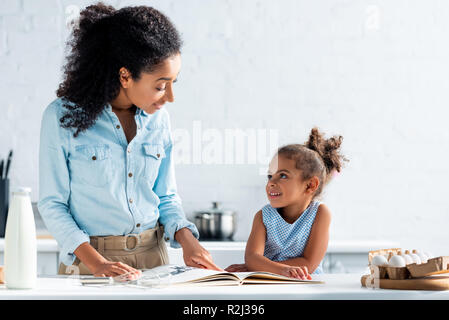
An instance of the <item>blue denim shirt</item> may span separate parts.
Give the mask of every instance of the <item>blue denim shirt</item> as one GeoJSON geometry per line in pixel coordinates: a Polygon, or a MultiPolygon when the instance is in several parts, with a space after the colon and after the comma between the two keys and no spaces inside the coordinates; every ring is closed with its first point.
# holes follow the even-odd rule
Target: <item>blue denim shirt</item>
{"type": "Polygon", "coordinates": [[[172,247],[181,247],[174,239],[175,232],[184,227],[189,228],[196,238],[200,237],[194,224],[186,220],[180,199],[177,192],[172,154],[173,142],[170,130],[169,114],[164,108],[151,115],[138,108],[135,115],[137,134],[128,145],[124,131],[117,116],[107,104],[94,125],[74,138],[74,129],[61,128],[59,120],[66,111],[62,104],[64,100],[57,98],[45,109],[42,119],[40,137],[39,166],[39,196],[38,209],[48,229],[57,241],[60,248],[60,262],[70,266],[76,257],[73,252],[81,244],[89,241],[89,236],[123,235],[140,232],[156,226],[158,219],[165,229],[165,236],[169,238],[172,247]]]}

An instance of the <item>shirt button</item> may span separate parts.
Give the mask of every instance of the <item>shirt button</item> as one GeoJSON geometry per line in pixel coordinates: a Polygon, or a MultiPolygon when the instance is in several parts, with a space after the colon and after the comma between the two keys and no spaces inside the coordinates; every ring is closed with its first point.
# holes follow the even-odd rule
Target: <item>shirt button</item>
{"type": "Polygon", "coordinates": [[[134,175],[131,173],[129,173],[128,176],[131,177],[134,175]]]}
{"type": "Polygon", "coordinates": [[[160,154],[157,154],[158,159],[160,156],[160,154]]]}
{"type": "Polygon", "coordinates": [[[128,147],[127,152],[130,153],[131,151],[130,147],[129,149],[128,147]]]}
{"type": "Polygon", "coordinates": [[[92,160],[96,161],[95,160],[97,159],[96,156],[92,156],[92,160]]]}
{"type": "Polygon", "coordinates": [[[120,125],[117,125],[116,128],[119,129],[120,129],[120,125]]]}
{"type": "Polygon", "coordinates": [[[140,223],[137,223],[136,226],[138,229],[140,227],[140,223]]]}
{"type": "Polygon", "coordinates": [[[131,197],[129,200],[129,203],[133,203],[133,201],[131,197]]]}

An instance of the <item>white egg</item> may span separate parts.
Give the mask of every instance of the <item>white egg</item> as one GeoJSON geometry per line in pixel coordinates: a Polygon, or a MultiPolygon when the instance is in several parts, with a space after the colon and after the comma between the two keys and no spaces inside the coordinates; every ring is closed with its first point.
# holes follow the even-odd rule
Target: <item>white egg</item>
{"type": "Polygon", "coordinates": [[[404,267],[406,266],[406,262],[404,258],[402,256],[398,255],[394,255],[390,258],[389,262],[389,266],[394,267],[404,267]]]}
{"type": "Polygon", "coordinates": [[[413,259],[412,258],[409,254],[402,254],[400,255],[404,258],[406,265],[408,265],[414,263],[413,259]]]}
{"type": "Polygon", "coordinates": [[[418,256],[420,257],[422,265],[424,263],[426,263],[428,262],[428,259],[426,255],[422,253],[419,253],[418,256]]]}
{"type": "Polygon", "coordinates": [[[384,257],[386,256],[381,255],[377,255],[372,258],[371,263],[372,265],[381,266],[388,265],[388,260],[384,257]]]}
{"type": "Polygon", "coordinates": [[[413,254],[414,253],[418,255],[420,259],[422,264],[425,263],[427,263],[428,258],[427,257],[425,254],[426,253],[420,252],[422,251],[413,250],[413,254]]]}
{"type": "Polygon", "coordinates": [[[413,253],[411,253],[410,256],[413,260],[413,263],[420,264],[421,264],[421,260],[417,254],[413,253]]]}
{"type": "Polygon", "coordinates": [[[431,252],[424,252],[425,256],[426,254],[427,259],[431,259],[435,257],[434,256],[431,252]]]}

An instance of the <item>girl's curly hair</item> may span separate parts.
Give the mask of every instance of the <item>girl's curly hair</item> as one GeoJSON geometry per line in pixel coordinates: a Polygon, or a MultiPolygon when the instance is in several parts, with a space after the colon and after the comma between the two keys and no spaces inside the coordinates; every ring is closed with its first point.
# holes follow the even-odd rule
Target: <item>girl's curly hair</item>
{"type": "Polygon", "coordinates": [[[61,126],[65,128],[76,128],[74,138],[81,132],[92,126],[108,102],[116,98],[120,90],[119,69],[125,67],[131,74],[134,81],[139,80],[142,72],[152,72],[166,59],[180,52],[182,41],[178,32],[168,18],[155,9],[147,6],[124,7],[118,10],[111,6],[100,2],[94,5],[90,5],[80,12],[79,20],[73,24],[73,33],[67,44],[70,50],[64,70],[63,80],[56,92],[57,97],[65,99],[64,106],[67,110],[60,120],[61,126]]]}
{"type": "Polygon", "coordinates": [[[318,197],[321,193],[325,184],[327,184],[330,180],[334,171],[340,172],[344,161],[350,161],[340,154],[339,150],[341,146],[343,138],[342,136],[334,136],[328,139],[325,139],[323,134],[316,127],[311,130],[308,141],[304,144],[292,144],[286,145],[278,149],[277,154],[296,161],[295,167],[302,171],[302,178],[306,180],[316,176],[319,178],[320,184],[314,195],[314,198],[318,197]]]}

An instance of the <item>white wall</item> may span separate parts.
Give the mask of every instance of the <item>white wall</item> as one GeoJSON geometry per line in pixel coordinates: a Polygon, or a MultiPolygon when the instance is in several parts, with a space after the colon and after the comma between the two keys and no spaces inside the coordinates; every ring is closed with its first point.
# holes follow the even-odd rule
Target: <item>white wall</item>
{"type": "MultiPolygon", "coordinates": [[[[181,31],[184,41],[182,70],[176,88],[176,102],[168,106],[174,131],[184,130],[193,136],[194,126],[200,124],[203,132],[210,128],[223,138],[227,129],[273,129],[279,134],[279,144],[305,141],[310,129],[316,125],[329,134],[344,135],[343,152],[351,161],[325,191],[325,201],[333,212],[331,239],[375,239],[399,241],[405,248],[420,248],[447,255],[449,205],[447,185],[449,174],[446,164],[449,153],[449,130],[447,126],[449,91],[449,1],[349,1],[341,0],[311,1],[285,0],[281,1],[229,0],[155,0],[151,1],[107,1],[117,7],[140,3],[150,4],[168,15],[181,31]]],[[[25,185],[32,187],[34,202],[38,194],[38,154],[40,118],[45,107],[54,99],[64,57],[64,42],[69,32],[65,24],[76,7],[83,7],[92,1],[40,0],[1,0],[0,5],[0,153],[4,158],[11,147],[15,150],[15,157],[11,172],[12,186],[25,185]]],[[[253,215],[267,202],[264,192],[265,177],[259,174],[263,163],[249,164],[177,164],[178,185],[188,217],[196,209],[208,207],[211,200],[221,200],[224,206],[238,210],[239,216],[237,239],[247,239],[253,215]]]]}

